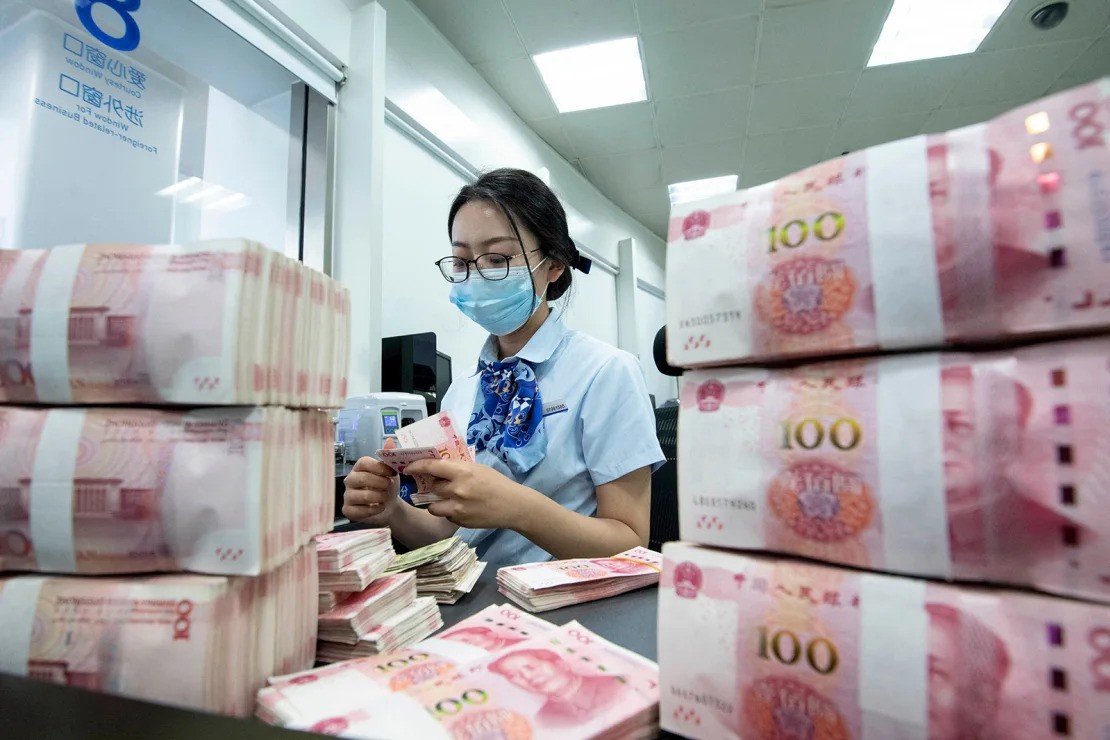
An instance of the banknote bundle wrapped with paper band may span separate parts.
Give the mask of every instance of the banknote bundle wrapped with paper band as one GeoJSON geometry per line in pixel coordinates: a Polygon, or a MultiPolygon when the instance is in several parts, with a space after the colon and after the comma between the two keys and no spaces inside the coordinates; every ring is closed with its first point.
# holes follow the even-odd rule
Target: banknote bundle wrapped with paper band
{"type": "Polygon", "coordinates": [[[1110,326],[1110,249],[1106,221],[1110,151],[1108,146],[1110,77],[1018,108],[985,123],[941,134],[915,137],[848,154],[761,186],[672,208],[666,268],[668,357],[672,365],[686,367],[747,363],[778,358],[854,353],[885,348],[933,347],[952,342],[976,342],[1110,326]]]}
{"type": "Polygon", "coordinates": [[[663,728],[691,738],[1004,738],[1018,740],[1064,737],[1098,738],[1110,730],[1110,607],[1023,592],[962,587],[787,560],[714,550],[682,543],[664,545],[664,568],[660,589],[661,724],[663,728]]]}
{"type": "Polygon", "coordinates": [[[41,250],[0,251],[0,403],[43,404],[134,404],[340,406],[346,395],[351,305],[347,289],[338,282],[258,244],[240,239],[169,246],[80,245],[41,250]]]}
{"type": "Polygon", "coordinates": [[[181,571],[234,575],[257,575],[278,565],[332,524],[332,503],[327,493],[332,485],[331,455],[333,435],[326,412],[274,408],[225,407],[191,410],[123,408],[29,408],[0,405],[0,571],[42,571],[93,574],[181,571]]]}
{"type": "Polygon", "coordinates": [[[661,554],[642,547],[637,547],[609,558],[555,560],[503,567],[497,571],[498,591],[530,612],[541,612],[575,604],[602,599],[658,583],[661,566],[661,554]]]}
{"type": "Polygon", "coordinates": [[[1110,337],[1048,343],[989,353],[927,353],[822,363],[781,370],[735,368],[686,372],[682,380],[679,422],[679,486],[681,535],[684,540],[718,546],[772,550],[866,568],[935,577],[1029,585],[1058,593],[1110,601],[1110,480],[1105,471],[1110,452],[1110,337]]]}
{"type": "Polygon", "coordinates": [[[508,606],[492,606],[438,636],[397,653],[341,663],[296,675],[275,678],[258,696],[258,715],[268,722],[342,737],[379,739],[504,737],[519,738],[603,738],[654,737],[658,727],[659,680],[657,665],[608,642],[576,622],[557,627],[508,606]]]}
{"type": "Polygon", "coordinates": [[[277,568],[255,578],[190,575],[85,578],[23,576],[0,579],[0,671],[70,686],[200,710],[248,717],[254,709],[256,692],[271,674],[310,668],[316,648],[316,555],[309,546],[277,568]]]}

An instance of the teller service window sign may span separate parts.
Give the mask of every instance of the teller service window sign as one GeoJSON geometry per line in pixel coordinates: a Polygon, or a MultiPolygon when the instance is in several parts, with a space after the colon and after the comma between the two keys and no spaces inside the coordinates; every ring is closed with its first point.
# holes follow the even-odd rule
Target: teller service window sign
{"type": "Polygon", "coordinates": [[[326,244],[309,243],[328,239],[327,229],[304,228],[327,217],[305,212],[305,203],[327,203],[314,189],[328,189],[325,178],[305,178],[305,141],[327,140],[334,117],[330,104],[285,68],[188,0],[0,0],[0,249],[45,248],[64,244],[97,242],[162,244],[237,237],[252,239],[295,258],[331,253],[326,244]]]}

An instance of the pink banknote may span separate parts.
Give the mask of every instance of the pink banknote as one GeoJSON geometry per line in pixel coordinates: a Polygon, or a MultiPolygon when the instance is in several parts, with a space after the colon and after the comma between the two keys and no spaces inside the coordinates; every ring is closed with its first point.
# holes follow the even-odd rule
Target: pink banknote
{"type": "Polygon", "coordinates": [[[920,136],[852,153],[755,188],[675,207],[671,214],[667,260],[668,357],[673,365],[691,367],[903,347],[918,347],[1110,326],[1110,240],[1105,222],[1106,181],[1110,174],[1110,77],[1025,105],[983,124],[936,135],[920,136]]]}
{"type": "Polygon", "coordinates": [[[703,548],[683,543],[665,544],[659,611],[660,712],[662,728],[693,738],[776,740],[783,738],[992,738],[1018,740],[1063,737],[1099,738],[1110,732],[1110,611],[1107,607],[1030,593],[976,589],[703,548]]]}
{"type": "Polygon", "coordinates": [[[790,370],[723,369],[688,372],[682,379],[678,460],[681,534],[684,540],[720,546],[781,551],[859,567],[929,576],[1030,585],[1050,591],[1110,601],[1110,482],[1105,471],[1110,449],[1110,339],[1098,338],[1042,344],[1006,351],[974,354],[932,353],[806,365],[790,370]]]}

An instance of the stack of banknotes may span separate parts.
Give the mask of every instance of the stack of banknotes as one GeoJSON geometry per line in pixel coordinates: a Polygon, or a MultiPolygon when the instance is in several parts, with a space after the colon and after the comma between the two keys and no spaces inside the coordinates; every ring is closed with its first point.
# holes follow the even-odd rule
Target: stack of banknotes
{"type": "Polygon", "coordinates": [[[0,250],[0,366],[5,367],[5,382],[0,385],[0,403],[34,404],[269,405],[316,408],[341,407],[346,395],[349,348],[349,293],[343,285],[287,257],[246,240],[221,240],[182,245],[148,246],[88,244],[41,250],[0,250]]]}
{"type": "Polygon", "coordinates": [[[257,691],[271,674],[311,667],[316,648],[316,616],[311,599],[317,588],[315,556],[311,548],[305,548],[277,568],[257,577],[208,576],[192,574],[89,578],[54,576],[0,578],[0,672],[159,703],[238,716],[250,716],[257,691]]]}
{"type": "Polygon", "coordinates": [[[401,648],[423,639],[443,626],[442,616],[434,597],[416,597],[398,611],[381,622],[370,627],[352,642],[349,638],[339,641],[321,639],[318,643],[316,657],[318,663],[328,663],[376,655],[401,648]]]}
{"type": "Polygon", "coordinates": [[[274,678],[257,694],[257,717],[271,724],[345,737],[378,739],[503,737],[556,738],[579,737],[652,737],[657,733],[659,692],[656,664],[609,643],[576,622],[558,627],[506,605],[489,607],[440,634],[399,651],[274,678]]]}
{"type": "Polygon", "coordinates": [[[436,600],[430,597],[418,598],[418,575],[401,569],[386,575],[386,570],[395,560],[390,531],[387,527],[321,535],[315,539],[320,572],[319,617],[319,639],[316,656],[318,662],[326,663],[373,655],[403,647],[427,636],[443,625],[436,600]]]}
{"type": "Polygon", "coordinates": [[[668,252],[668,353],[672,363],[686,367],[680,390],[678,473],[681,539],[664,550],[659,630],[663,728],[690,737],[894,737],[981,738],[1101,737],[1110,733],[1110,606],[1110,242],[1108,234],[1110,152],[1101,127],[1110,124],[1110,81],[1101,81],[1030,104],[984,124],[863,150],[750,190],[674,208],[668,252]],[[865,355],[885,349],[915,350],[899,354],[865,355]],[[752,553],[763,551],[803,558],[791,560],[752,553]],[[899,574],[877,575],[838,566],[899,574]]]}
{"type": "Polygon", "coordinates": [[[580,603],[602,599],[644,587],[655,585],[659,582],[662,559],[658,553],[639,546],[609,558],[559,560],[504,567],[498,570],[497,579],[499,592],[530,612],[541,612],[580,603]]]}
{"type": "Polygon", "coordinates": [[[981,341],[1110,326],[1110,279],[1106,227],[1110,82],[1107,78],[1025,105],[985,123],[945,133],[915,137],[854,152],[751,189],[676,206],[670,217],[666,272],[668,355],[671,365],[690,367],[981,341]]]}
{"type": "Polygon", "coordinates": [[[486,562],[478,560],[475,548],[469,546],[455,535],[443,540],[396,557],[384,572],[395,573],[414,570],[418,595],[434,597],[438,604],[453,604],[471,591],[486,567],[486,562]]]}
{"type": "Polygon", "coordinates": [[[316,646],[318,575],[312,537],[329,529],[333,516],[332,431],[324,407],[340,405],[346,391],[349,321],[347,290],[334,281],[247,240],[228,240],[180,246],[79,245],[39,251],[0,251],[0,570],[102,576],[82,579],[50,575],[7,578],[0,590],[0,671],[175,705],[238,714],[250,713],[256,689],[275,671],[304,669],[312,664],[316,646]],[[118,576],[184,571],[205,575],[118,576]]]}

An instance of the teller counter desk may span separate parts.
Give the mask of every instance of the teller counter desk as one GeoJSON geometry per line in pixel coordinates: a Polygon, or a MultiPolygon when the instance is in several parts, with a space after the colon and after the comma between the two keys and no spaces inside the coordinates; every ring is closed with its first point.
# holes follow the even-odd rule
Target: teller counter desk
{"type": "MultiPolygon", "coordinates": [[[[273,728],[255,720],[242,720],[177,709],[0,674],[0,738],[14,740],[292,740],[307,734],[273,728]]],[[[654,660],[657,652],[657,589],[652,587],[607,599],[546,612],[537,615],[558,624],[576,620],[608,640],[654,660]]],[[[450,626],[492,604],[507,602],[497,591],[495,571],[487,569],[472,592],[454,605],[441,605],[445,626],[450,626]]]]}

